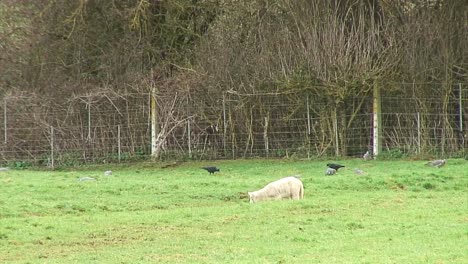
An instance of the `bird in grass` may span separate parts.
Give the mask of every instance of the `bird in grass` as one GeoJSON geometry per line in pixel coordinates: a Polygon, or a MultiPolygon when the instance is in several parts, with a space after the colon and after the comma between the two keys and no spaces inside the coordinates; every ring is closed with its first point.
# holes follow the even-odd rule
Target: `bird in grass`
{"type": "Polygon", "coordinates": [[[328,167],[336,170],[337,172],[340,168],[344,167],[345,167],[345,166],[337,164],[329,163],[328,162],[327,167],[328,167]]]}
{"type": "Polygon", "coordinates": [[[445,165],[446,164],[446,160],[444,159],[440,160],[434,160],[427,163],[426,164],[427,166],[431,166],[439,168],[445,165]]]}
{"type": "Polygon", "coordinates": [[[203,167],[201,168],[207,171],[211,174],[215,174],[213,173],[218,172],[220,171],[219,168],[215,167],[203,167]]]}
{"type": "Polygon", "coordinates": [[[332,168],[327,168],[326,172],[325,170],[325,175],[334,175],[336,172],[336,170],[332,168]]]}
{"type": "Polygon", "coordinates": [[[368,161],[372,159],[372,156],[368,150],[363,156],[363,159],[366,161],[368,161]]]}

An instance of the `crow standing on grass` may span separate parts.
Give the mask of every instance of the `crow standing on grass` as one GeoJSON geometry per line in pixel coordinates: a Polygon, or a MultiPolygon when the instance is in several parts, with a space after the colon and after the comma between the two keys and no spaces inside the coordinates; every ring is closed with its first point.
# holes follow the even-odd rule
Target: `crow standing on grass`
{"type": "Polygon", "coordinates": [[[344,167],[345,167],[345,166],[337,164],[329,163],[328,162],[327,167],[328,167],[333,169],[337,171],[341,168],[344,167]]]}
{"type": "Polygon", "coordinates": [[[218,172],[220,171],[219,168],[215,167],[203,167],[201,168],[207,171],[211,174],[215,174],[213,173],[218,172]]]}

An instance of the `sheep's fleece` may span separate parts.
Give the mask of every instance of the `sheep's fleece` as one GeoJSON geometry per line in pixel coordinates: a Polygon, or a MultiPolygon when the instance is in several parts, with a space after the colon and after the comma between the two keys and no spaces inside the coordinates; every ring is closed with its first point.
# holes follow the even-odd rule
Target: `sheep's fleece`
{"type": "Polygon", "coordinates": [[[263,188],[257,191],[252,192],[248,192],[250,203],[255,203],[260,201],[269,200],[274,200],[289,199],[296,200],[303,199],[304,195],[304,189],[301,180],[294,176],[290,176],[270,183],[263,188]]]}

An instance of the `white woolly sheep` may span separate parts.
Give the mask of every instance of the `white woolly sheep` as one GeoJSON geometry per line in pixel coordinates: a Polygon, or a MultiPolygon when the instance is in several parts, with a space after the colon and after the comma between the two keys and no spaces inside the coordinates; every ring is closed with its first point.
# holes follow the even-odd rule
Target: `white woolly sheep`
{"type": "Polygon", "coordinates": [[[248,192],[250,203],[253,203],[266,200],[274,200],[289,199],[296,200],[303,199],[304,195],[304,190],[302,182],[296,177],[290,176],[270,183],[263,188],[257,191],[252,192],[248,192]]]}

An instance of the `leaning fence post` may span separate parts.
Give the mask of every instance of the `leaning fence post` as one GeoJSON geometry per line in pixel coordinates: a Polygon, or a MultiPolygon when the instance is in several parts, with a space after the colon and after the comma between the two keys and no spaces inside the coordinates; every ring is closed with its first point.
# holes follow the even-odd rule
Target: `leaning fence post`
{"type": "Polygon", "coordinates": [[[118,144],[118,161],[120,164],[121,158],[121,127],[119,124],[117,127],[118,132],[117,130],[118,144]]]}
{"type": "Polygon", "coordinates": [[[50,126],[50,153],[51,157],[50,164],[51,168],[54,169],[54,130],[53,126],[50,126]]]}
{"type": "Polygon", "coordinates": [[[4,142],[6,145],[7,141],[7,136],[8,138],[7,133],[7,101],[5,97],[4,100],[4,142]]]}

